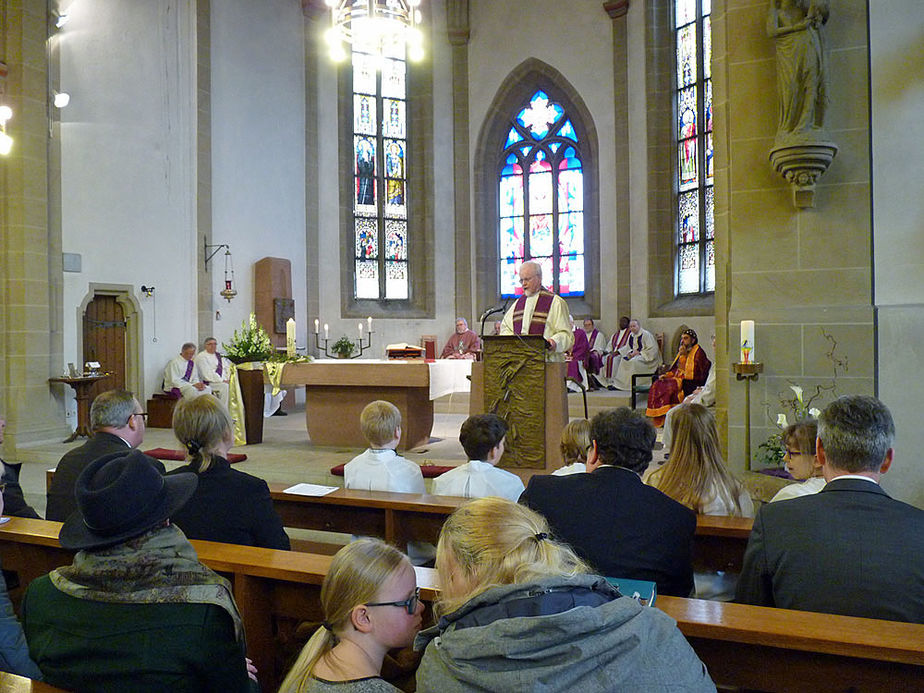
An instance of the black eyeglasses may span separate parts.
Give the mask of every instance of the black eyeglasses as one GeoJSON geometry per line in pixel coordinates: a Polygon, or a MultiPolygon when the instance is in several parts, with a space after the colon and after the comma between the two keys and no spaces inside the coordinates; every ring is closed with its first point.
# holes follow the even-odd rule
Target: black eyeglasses
{"type": "Polygon", "coordinates": [[[416,587],[413,595],[407,599],[402,601],[373,603],[367,603],[364,605],[368,607],[381,606],[395,606],[405,608],[408,614],[412,616],[415,612],[420,598],[420,588],[416,587]]]}
{"type": "Polygon", "coordinates": [[[798,455],[814,455],[814,452],[808,452],[794,451],[786,449],[787,450],[783,451],[791,457],[798,455]]]}
{"type": "MultiPolygon", "coordinates": [[[[148,412],[136,412],[131,414],[128,421],[130,421],[133,417],[140,416],[146,421],[148,416],[148,412]]],[[[125,424],[127,425],[128,422],[125,424]]]]}

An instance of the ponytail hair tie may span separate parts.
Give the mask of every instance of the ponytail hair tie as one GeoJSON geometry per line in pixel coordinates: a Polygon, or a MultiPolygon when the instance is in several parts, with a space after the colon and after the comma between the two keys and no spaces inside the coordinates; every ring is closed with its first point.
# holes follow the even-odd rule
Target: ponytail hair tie
{"type": "Polygon", "coordinates": [[[544,532],[539,532],[534,535],[537,542],[540,542],[546,539],[548,539],[548,534],[544,532]]]}
{"type": "Polygon", "coordinates": [[[186,442],[185,446],[187,450],[191,455],[195,455],[200,451],[202,446],[198,441],[194,440],[190,440],[186,442]]]}
{"type": "Polygon", "coordinates": [[[331,625],[328,621],[325,621],[321,624],[323,628],[324,628],[331,633],[333,633],[332,623],[331,625]]]}

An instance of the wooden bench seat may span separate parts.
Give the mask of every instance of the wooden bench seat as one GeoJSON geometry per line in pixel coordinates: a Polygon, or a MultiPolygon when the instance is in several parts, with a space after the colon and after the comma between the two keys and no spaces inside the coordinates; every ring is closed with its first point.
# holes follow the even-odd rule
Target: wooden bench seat
{"type": "Polygon", "coordinates": [[[147,399],[147,408],[148,416],[146,426],[154,428],[172,428],[172,420],[173,410],[176,404],[179,400],[165,393],[154,393],[151,399],[147,399]]]}
{"type": "MultiPolygon", "coordinates": [[[[659,596],[655,606],[674,618],[718,684],[758,690],[862,691],[867,690],[919,690],[924,676],[924,625],[659,596]]],[[[192,542],[202,562],[230,578],[247,633],[249,654],[260,670],[263,690],[275,690],[285,672],[286,654],[293,651],[293,635],[296,624],[303,620],[320,620],[320,585],[330,564],[331,557],[200,541],[192,542]]],[[[22,585],[53,568],[70,562],[73,554],[61,548],[56,539],[61,523],[13,517],[8,524],[0,526],[0,551],[5,569],[18,572],[22,585]]],[[[431,603],[439,593],[435,570],[416,568],[423,601],[431,603]]]]}

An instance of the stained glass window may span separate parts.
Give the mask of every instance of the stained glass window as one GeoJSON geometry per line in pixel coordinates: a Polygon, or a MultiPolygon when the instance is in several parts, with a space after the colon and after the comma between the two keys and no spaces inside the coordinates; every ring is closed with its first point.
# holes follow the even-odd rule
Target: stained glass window
{"type": "Polygon", "coordinates": [[[585,291],[584,247],[584,202],[583,157],[578,133],[564,108],[541,90],[537,90],[511,120],[500,157],[499,194],[499,259],[500,289],[502,297],[513,297],[523,293],[518,278],[520,264],[529,258],[542,265],[544,286],[563,296],[583,296],[585,291]]]}
{"type": "Polygon", "coordinates": [[[711,62],[711,0],[675,0],[676,86],[675,97],[677,158],[676,171],[676,275],[675,289],[677,296],[711,292],[715,290],[715,259],[713,209],[713,183],[714,179],[711,62]]]}
{"type": "Polygon", "coordinates": [[[406,65],[403,55],[388,54],[382,60],[363,50],[362,45],[354,45],[352,57],[353,117],[353,209],[355,249],[354,292],[355,299],[409,299],[408,245],[408,207],[406,65]]]}

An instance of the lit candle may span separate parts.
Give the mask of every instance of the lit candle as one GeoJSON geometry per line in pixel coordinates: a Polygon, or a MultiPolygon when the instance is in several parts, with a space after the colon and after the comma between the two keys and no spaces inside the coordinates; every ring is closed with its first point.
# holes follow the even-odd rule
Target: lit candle
{"type": "Polygon", "coordinates": [[[325,323],[324,326],[325,340],[329,340],[329,327],[327,323],[325,323]]]}
{"type": "Polygon", "coordinates": [[[358,322],[358,329],[360,341],[362,340],[363,336],[363,325],[361,321],[359,324],[358,322]]]}
{"type": "Polygon", "coordinates": [[[753,363],[755,359],[755,322],[752,320],[742,320],[740,326],[741,362],[746,364],[753,363]]]}
{"type": "Polygon", "coordinates": [[[287,357],[291,358],[295,356],[296,352],[296,323],[294,318],[289,318],[286,322],[286,349],[287,357]]]}
{"type": "Polygon", "coordinates": [[[372,318],[370,315],[367,319],[368,325],[368,330],[371,334],[372,330],[372,318]]]}
{"type": "Polygon", "coordinates": [[[315,333],[316,334],[320,333],[319,332],[319,319],[316,318],[314,321],[315,333]]]}

